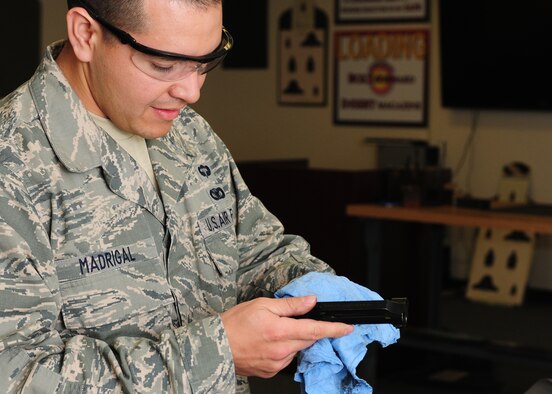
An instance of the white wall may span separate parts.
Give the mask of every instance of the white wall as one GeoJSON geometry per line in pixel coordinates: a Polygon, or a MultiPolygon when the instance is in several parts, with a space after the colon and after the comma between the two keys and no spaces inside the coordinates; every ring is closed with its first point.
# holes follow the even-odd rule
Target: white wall
{"type": "MultiPolygon", "coordinates": [[[[270,0],[269,5],[270,23],[269,34],[269,68],[265,70],[218,70],[209,75],[200,102],[193,106],[206,117],[231,148],[238,160],[253,159],[299,157],[309,157],[314,167],[343,168],[370,168],[375,165],[374,150],[362,142],[367,137],[388,137],[424,139],[436,144],[447,144],[446,165],[454,169],[458,163],[469,133],[474,112],[443,109],[440,103],[440,91],[438,47],[437,1],[431,0],[432,23],[420,25],[431,27],[430,95],[429,126],[425,128],[392,128],[377,126],[337,126],[332,123],[332,62],[330,61],[329,102],[326,107],[318,108],[278,106],[276,99],[276,25],[278,15],[292,4],[291,0],[270,0]]],[[[462,189],[481,197],[491,197],[495,192],[503,164],[515,160],[522,160],[532,167],[532,196],[536,201],[552,203],[552,182],[547,182],[552,174],[552,167],[548,162],[548,147],[552,147],[552,113],[510,112],[495,112],[485,111],[479,113],[479,120],[469,162],[473,168],[470,173],[468,164],[457,178],[462,189]]],[[[326,10],[333,22],[334,0],[317,0],[318,6],[326,10]]]]}
{"type": "Polygon", "coordinates": [[[50,43],[57,40],[65,38],[66,36],[65,12],[67,8],[66,4],[67,4],[66,0],[41,0],[42,8],[42,47],[45,48],[50,43]]]}
{"type": "MultiPolygon", "coordinates": [[[[213,127],[226,142],[237,160],[297,158],[309,158],[312,166],[320,168],[361,169],[374,168],[376,160],[374,147],[363,142],[366,137],[383,137],[424,139],[432,143],[446,146],[445,166],[456,168],[469,135],[474,112],[443,109],[440,104],[440,92],[438,46],[437,0],[431,0],[431,22],[412,26],[431,26],[431,38],[429,94],[430,105],[428,128],[396,128],[357,126],[337,126],[332,123],[333,65],[329,60],[329,98],[327,107],[300,107],[278,106],[276,96],[276,37],[278,16],[293,4],[293,0],[269,0],[269,68],[265,70],[237,70],[219,69],[208,76],[200,102],[193,106],[208,119],[213,127]]],[[[549,159],[552,145],[552,113],[510,112],[485,112],[479,112],[479,121],[469,158],[456,179],[461,189],[479,197],[490,197],[495,193],[503,165],[514,160],[524,161],[532,167],[531,197],[539,203],[552,203],[552,166],[549,159]]],[[[539,239],[531,283],[535,286],[552,288],[552,241],[548,236],[539,239]]],[[[44,43],[64,37],[64,18],[65,0],[44,0],[44,43]]],[[[317,0],[317,5],[327,12],[331,23],[329,57],[333,52],[332,42],[334,0],[317,0]]],[[[244,24],[248,20],[244,14],[244,24]]]]}
{"type": "Polygon", "coordinates": [[[332,73],[333,65],[331,60],[333,28],[333,12],[334,2],[330,0],[318,0],[316,4],[327,12],[331,26],[329,37],[330,43],[328,54],[329,79],[328,84],[328,103],[326,107],[306,107],[278,106],[277,101],[276,83],[277,61],[277,20],[281,13],[293,5],[293,1],[269,0],[269,70],[240,71],[219,69],[210,75],[203,90],[203,97],[194,107],[205,116],[230,147],[237,159],[242,160],[281,158],[309,158],[312,166],[321,168],[356,169],[374,168],[376,162],[375,147],[364,143],[366,137],[389,137],[427,139],[429,135],[428,129],[381,128],[337,126],[333,124],[331,103],[333,95],[332,73]]]}

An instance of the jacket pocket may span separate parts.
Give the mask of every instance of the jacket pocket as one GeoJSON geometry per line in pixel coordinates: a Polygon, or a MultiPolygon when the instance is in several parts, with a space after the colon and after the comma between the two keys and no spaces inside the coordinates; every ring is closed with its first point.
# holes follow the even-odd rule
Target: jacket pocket
{"type": "Polygon", "coordinates": [[[198,221],[201,238],[204,242],[207,253],[218,274],[223,277],[234,277],[238,267],[238,254],[235,228],[236,224],[236,220],[234,216],[234,209],[230,207],[213,209],[203,213],[198,216],[198,221]]]}
{"type": "Polygon", "coordinates": [[[239,265],[238,258],[237,243],[234,234],[230,231],[226,230],[218,233],[206,239],[205,243],[207,251],[219,275],[226,277],[235,277],[239,265]]]}
{"type": "MultiPolygon", "coordinates": [[[[70,329],[91,328],[117,324],[121,326],[128,324],[137,316],[147,314],[163,316],[165,321],[171,321],[168,319],[170,309],[168,305],[174,302],[161,261],[151,239],[136,244],[115,247],[103,252],[58,262],[57,267],[61,295],[63,300],[62,313],[66,327],[70,329]]],[[[156,324],[152,319],[141,319],[147,323],[156,324]]]]}
{"type": "Polygon", "coordinates": [[[224,230],[204,240],[209,262],[209,269],[200,269],[203,280],[211,276],[212,282],[207,279],[206,283],[210,283],[210,287],[206,287],[203,291],[205,298],[214,309],[221,312],[235,305],[237,301],[238,285],[236,280],[239,264],[236,238],[233,232],[224,230]]]}

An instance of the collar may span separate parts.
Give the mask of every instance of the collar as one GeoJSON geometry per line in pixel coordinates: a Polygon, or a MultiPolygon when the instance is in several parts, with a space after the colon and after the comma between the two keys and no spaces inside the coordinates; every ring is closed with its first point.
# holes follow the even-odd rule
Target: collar
{"type": "MultiPolygon", "coordinates": [[[[55,153],[59,159],[68,170],[74,172],[85,172],[102,165],[102,148],[106,143],[106,136],[103,131],[94,121],[76,93],[70,85],[55,60],[67,41],[62,40],[48,46],[44,58],[29,83],[30,91],[36,106],[41,123],[55,153]]],[[[159,139],[146,141],[148,145],[162,145],[176,156],[187,162],[195,156],[193,140],[197,137],[193,132],[191,136],[180,130],[178,138],[171,132],[159,139]]],[[[186,111],[186,120],[181,127],[185,127],[198,115],[187,106],[186,111]]]]}
{"type": "Polygon", "coordinates": [[[68,82],[58,66],[55,59],[65,44],[65,41],[58,41],[47,48],[46,53],[36,72],[30,80],[30,91],[36,106],[41,123],[56,155],[68,170],[74,172],[84,172],[101,165],[101,150],[103,133],[91,118],[81,101],[68,82]]]}
{"type": "Polygon", "coordinates": [[[71,172],[82,173],[101,167],[107,183],[112,191],[123,198],[141,205],[152,213],[163,224],[165,220],[165,214],[161,203],[153,186],[145,173],[137,172],[134,162],[123,158],[127,153],[96,124],[84,106],[63,75],[55,60],[64,43],[58,42],[49,47],[46,54],[37,71],[29,83],[30,91],[36,106],[41,124],[55,154],[65,167],[71,172]]]}

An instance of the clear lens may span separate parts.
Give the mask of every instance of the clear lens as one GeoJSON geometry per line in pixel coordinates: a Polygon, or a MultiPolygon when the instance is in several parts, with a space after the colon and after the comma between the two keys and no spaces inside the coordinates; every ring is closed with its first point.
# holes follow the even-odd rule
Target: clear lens
{"type": "Polygon", "coordinates": [[[224,56],[218,58],[206,63],[201,63],[188,60],[180,60],[148,55],[134,50],[131,58],[135,66],[144,73],[153,78],[164,81],[174,81],[182,79],[195,72],[200,74],[204,74],[210,71],[220,64],[224,56]]]}
{"type": "Polygon", "coordinates": [[[221,64],[226,55],[227,54],[225,54],[220,57],[215,59],[210,62],[202,64],[203,68],[199,70],[200,74],[204,74],[209,72],[221,64]]]}
{"type": "Polygon", "coordinates": [[[72,7],[78,4],[86,9],[91,17],[119,39],[122,44],[128,45],[134,49],[131,59],[137,68],[153,78],[164,81],[175,81],[184,78],[192,73],[197,72],[200,74],[204,74],[210,71],[220,64],[228,52],[233,46],[233,39],[229,32],[223,26],[222,31],[222,40],[217,50],[207,55],[197,57],[159,50],[147,46],[139,43],[128,33],[109,23],[94,12],[88,3],[83,0],[75,2],[74,5],[72,1],[69,6],[72,7]]]}

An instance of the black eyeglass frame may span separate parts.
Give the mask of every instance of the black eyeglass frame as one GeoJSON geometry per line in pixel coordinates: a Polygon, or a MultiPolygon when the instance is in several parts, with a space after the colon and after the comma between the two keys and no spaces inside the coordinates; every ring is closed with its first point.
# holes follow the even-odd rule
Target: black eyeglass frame
{"type": "Polygon", "coordinates": [[[68,3],[69,8],[78,7],[82,7],[88,12],[90,16],[108,30],[119,39],[122,44],[125,44],[140,52],[145,54],[163,58],[196,62],[204,64],[225,57],[233,46],[233,39],[229,32],[223,26],[222,31],[222,37],[221,42],[217,49],[207,55],[199,56],[192,56],[155,49],[139,43],[128,33],[116,27],[97,14],[90,5],[84,0],[70,0],[68,3]]]}

